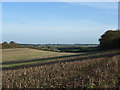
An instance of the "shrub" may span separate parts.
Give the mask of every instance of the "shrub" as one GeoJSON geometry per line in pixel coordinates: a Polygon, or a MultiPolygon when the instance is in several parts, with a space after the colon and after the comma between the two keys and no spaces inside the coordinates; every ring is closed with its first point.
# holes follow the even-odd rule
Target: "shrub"
{"type": "Polygon", "coordinates": [[[100,43],[99,48],[104,49],[113,49],[120,48],[120,31],[119,30],[113,31],[114,30],[110,30],[106,32],[101,36],[100,40],[99,38],[100,43]]]}

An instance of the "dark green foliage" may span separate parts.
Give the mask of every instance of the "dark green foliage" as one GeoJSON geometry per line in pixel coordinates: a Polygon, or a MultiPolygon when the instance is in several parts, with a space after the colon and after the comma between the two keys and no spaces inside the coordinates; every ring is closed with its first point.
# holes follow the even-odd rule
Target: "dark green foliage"
{"type": "Polygon", "coordinates": [[[36,49],[40,50],[47,51],[59,52],[59,51],[56,47],[48,46],[24,46],[27,48],[36,49]]]}
{"type": "Polygon", "coordinates": [[[114,31],[110,30],[106,32],[101,36],[100,40],[99,38],[100,43],[99,48],[102,49],[113,49],[120,48],[120,31],[118,30],[114,31]]]}
{"type": "Polygon", "coordinates": [[[9,42],[11,43],[4,42],[2,43],[2,47],[3,49],[10,48],[21,48],[22,46],[18,44],[13,41],[9,42]]]}
{"type": "Polygon", "coordinates": [[[58,50],[60,50],[62,52],[75,52],[73,53],[86,52],[97,51],[97,47],[84,47],[80,46],[82,47],[59,47],[58,50]]]}
{"type": "Polygon", "coordinates": [[[60,52],[70,52],[74,53],[87,52],[97,51],[98,50],[97,47],[81,47],[83,46],[78,47],[72,46],[74,47],[68,47],[66,46],[62,47],[58,46],[60,47],[50,46],[25,46],[26,48],[30,48],[35,49],[47,51],[60,52]]]}

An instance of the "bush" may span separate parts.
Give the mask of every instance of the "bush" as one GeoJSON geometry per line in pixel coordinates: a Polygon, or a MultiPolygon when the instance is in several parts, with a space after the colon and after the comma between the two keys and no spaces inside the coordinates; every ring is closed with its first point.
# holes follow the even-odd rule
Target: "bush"
{"type": "Polygon", "coordinates": [[[110,30],[106,32],[101,36],[100,40],[99,38],[100,43],[99,48],[104,49],[113,49],[120,48],[120,31],[119,30],[113,31],[114,30],[110,30]]]}

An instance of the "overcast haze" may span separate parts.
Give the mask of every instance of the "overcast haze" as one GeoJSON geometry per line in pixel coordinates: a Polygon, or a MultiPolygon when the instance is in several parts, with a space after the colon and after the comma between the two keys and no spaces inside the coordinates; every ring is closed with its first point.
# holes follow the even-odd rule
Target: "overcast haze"
{"type": "Polygon", "coordinates": [[[106,31],[110,29],[117,29],[118,27],[118,4],[117,2],[111,3],[112,2],[106,3],[92,3],[94,2],[88,3],[72,3],[48,2],[44,2],[46,3],[41,2],[37,3],[29,2],[17,3],[10,2],[6,3],[3,3],[2,11],[3,21],[3,36],[2,41],[8,41],[8,42],[12,40],[19,43],[24,43],[49,44],[47,43],[54,44],[94,44],[99,43],[98,40],[102,34],[106,31]]]}

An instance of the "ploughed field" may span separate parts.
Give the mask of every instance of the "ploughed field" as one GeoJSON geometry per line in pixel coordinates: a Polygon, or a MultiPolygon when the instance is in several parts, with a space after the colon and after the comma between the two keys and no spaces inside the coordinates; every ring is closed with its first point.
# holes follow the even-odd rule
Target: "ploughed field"
{"type": "Polygon", "coordinates": [[[120,72],[119,68],[120,64],[120,50],[109,50],[111,51],[107,51],[99,52],[89,53],[70,55],[64,57],[56,58],[52,58],[55,60],[49,59],[41,62],[33,61],[33,63],[21,65],[20,64],[6,67],[2,72],[2,84],[3,88],[75,88],[82,87],[91,88],[98,87],[107,88],[116,87],[120,87],[120,72]],[[19,65],[19,69],[18,67],[19,65]]]}

